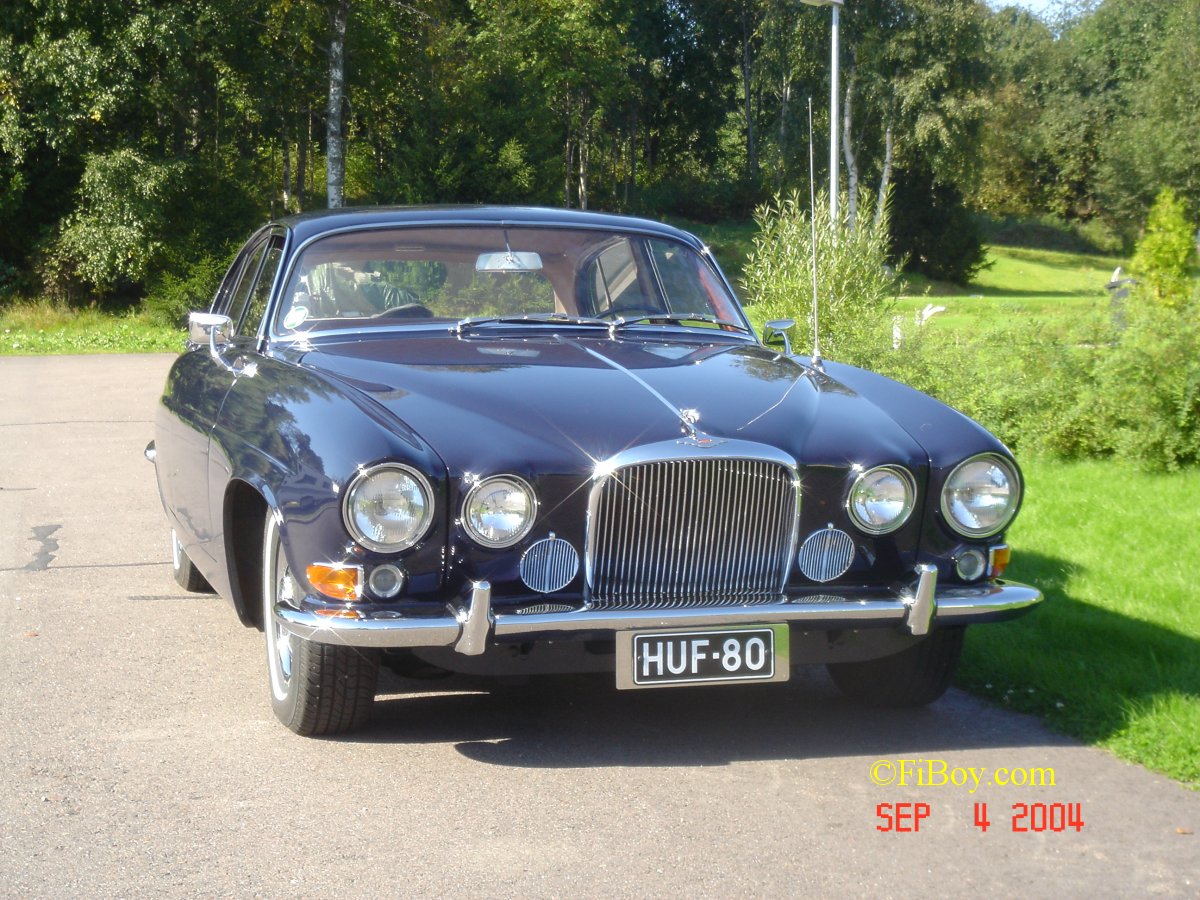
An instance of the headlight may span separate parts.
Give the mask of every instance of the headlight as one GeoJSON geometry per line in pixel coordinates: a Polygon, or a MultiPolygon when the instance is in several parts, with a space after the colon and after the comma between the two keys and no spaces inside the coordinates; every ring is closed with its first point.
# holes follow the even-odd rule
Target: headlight
{"type": "Polygon", "coordinates": [[[865,471],[854,481],[847,503],[848,510],[857,527],[870,534],[879,535],[888,533],[901,527],[911,514],[915,501],[916,487],[914,479],[905,469],[891,466],[882,466],[865,471]]]}
{"type": "Polygon", "coordinates": [[[347,529],[355,540],[369,549],[384,553],[395,553],[411,547],[423,537],[433,517],[432,490],[426,478],[414,469],[398,464],[382,464],[360,472],[352,481],[346,493],[343,508],[343,516],[347,529]]]}
{"type": "Polygon", "coordinates": [[[941,496],[941,510],[949,526],[966,537],[983,538],[999,533],[1010,523],[1018,508],[1021,488],[1019,479],[1013,466],[1003,458],[992,454],[986,454],[963,461],[950,474],[941,496]]]}
{"type": "Polygon", "coordinates": [[[462,518],[463,524],[471,538],[488,548],[502,548],[514,544],[523,538],[533,526],[536,509],[536,501],[531,487],[521,479],[514,476],[497,476],[482,480],[472,487],[465,499],[462,518]]]}

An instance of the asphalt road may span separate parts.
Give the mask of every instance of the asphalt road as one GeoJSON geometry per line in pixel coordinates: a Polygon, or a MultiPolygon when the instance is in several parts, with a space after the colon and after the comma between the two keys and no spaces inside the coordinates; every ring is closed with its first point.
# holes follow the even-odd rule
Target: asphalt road
{"type": "Polygon", "coordinates": [[[386,676],[373,728],[345,740],[300,739],[275,722],[269,707],[261,634],[243,628],[223,599],[178,591],[170,574],[166,526],[150,466],[141,456],[170,357],[0,358],[0,894],[19,897],[236,895],[289,896],[787,896],[1200,895],[1200,795],[955,691],[925,711],[879,713],[845,703],[819,670],[785,685],[627,693],[594,676],[502,686],[459,679],[418,683],[386,676]],[[1054,786],[1001,787],[999,770],[1053,769],[1054,786]],[[968,783],[918,786],[912,779],[943,780],[943,771],[968,783]],[[974,825],[979,802],[991,823],[986,832],[974,825]],[[907,785],[874,783],[904,769],[907,785]],[[975,793],[968,769],[985,769],[975,793]]]}

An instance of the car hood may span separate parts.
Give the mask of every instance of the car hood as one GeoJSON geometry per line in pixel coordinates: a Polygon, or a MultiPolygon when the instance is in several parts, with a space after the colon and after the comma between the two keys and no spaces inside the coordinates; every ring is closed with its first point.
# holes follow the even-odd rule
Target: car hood
{"type": "Polygon", "coordinates": [[[681,336],[680,340],[611,339],[559,334],[529,337],[523,331],[520,337],[421,335],[311,345],[300,361],[369,396],[421,435],[442,458],[452,476],[501,472],[533,474],[591,472],[596,463],[630,447],[684,438],[690,421],[697,433],[719,440],[757,442],[783,449],[803,465],[871,465],[889,461],[922,468],[929,461],[918,442],[883,409],[837,380],[759,345],[681,336]],[[869,458],[856,458],[854,452],[870,453],[869,458]]]}

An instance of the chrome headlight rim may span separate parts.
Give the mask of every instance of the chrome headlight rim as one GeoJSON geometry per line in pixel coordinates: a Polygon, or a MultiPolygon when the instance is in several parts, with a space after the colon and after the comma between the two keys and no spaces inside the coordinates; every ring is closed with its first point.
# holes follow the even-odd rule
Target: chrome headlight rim
{"type": "Polygon", "coordinates": [[[897,530],[907,523],[916,507],[917,485],[915,477],[907,468],[898,464],[889,463],[866,469],[858,474],[851,486],[845,502],[846,511],[856,528],[869,535],[876,536],[889,534],[897,530]],[[898,476],[906,487],[906,501],[904,510],[898,517],[883,525],[875,525],[861,520],[855,508],[855,495],[864,480],[875,474],[884,472],[898,476]]]}
{"type": "Polygon", "coordinates": [[[1011,524],[1019,509],[1023,492],[1021,476],[1014,462],[1001,454],[990,452],[985,452],[964,459],[953,468],[942,487],[939,506],[944,520],[949,528],[957,535],[971,539],[986,539],[1001,533],[1011,524]],[[990,462],[1003,471],[1007,477],[1010,487],[1010,500],[1007,510],[997,525],[981,529],[972,529],[959,522],[953,514],[949,501],[950,488],[959,472],[968,465],[979,462],[990,462]]]}
{"type": "Polygon", "coordinates": [[[463,529],[470,539],[482,547],[495,550],[509,548],[520,542],[532,531],[537,518],[537,496],[529,482],[519,476],[511,474],[496,474],[478,479],[470,488],[463,499],[460,516],[463,529]],[[500,482],[508,482],[523,492],[528,499],[529,514],[520,530],[504,540],[498,541],[488,538],[474,527],[469,510],[474,499],[481,491],[500,482]]]}
{"type": "Polygon", "coordinates": [[[434,519],[434,495],[431,483],[425,474],[408,464],[393,462],[384,462],[360,468],[347,486],[342,504],[342,514],[343,524],[354,541],[367,549],[378,553],[391,555],[403,552],[418,544],[427,534],[434,519]],[[362,532],[355,522],[350,508],[357,489],[370,478],[384,471],[398,471],[410,477],[418,486],[425,502],[424,513],[411,537],[398,543],[388,544],[376,541],[362,532]]]}

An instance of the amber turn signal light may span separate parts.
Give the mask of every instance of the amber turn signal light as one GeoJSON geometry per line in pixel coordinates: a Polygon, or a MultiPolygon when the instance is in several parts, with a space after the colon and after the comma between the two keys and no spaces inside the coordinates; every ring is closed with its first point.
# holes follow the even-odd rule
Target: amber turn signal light
{"type": "Polygon", "coordinates": [[[311,585],[323,595],[336,600],[353,602],[361,599],[363,572],[360,567],[325,564],[309,564],[306,570],[307,577],[311,585]]]}
{"type": "Polygon", "coordinates": [[[990,548],[989,555],[989,577],[998,578],[1002,576],[1010,561],[1011,553],[1010,548],[1006,545],[1001,544],[990,548]]]}

